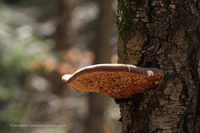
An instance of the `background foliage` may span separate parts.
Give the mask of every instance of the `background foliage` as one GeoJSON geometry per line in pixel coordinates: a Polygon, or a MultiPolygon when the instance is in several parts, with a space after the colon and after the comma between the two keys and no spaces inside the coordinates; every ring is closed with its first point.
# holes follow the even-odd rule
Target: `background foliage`
{"type": "MultiPolygon", "coordinates": [[[[71,88],[67,88],[69,97],[61,98],[55,93],[55,89],[59,89],[59,85],[57,86],[53,85],[55,74],[61,76],[66,73],[72,73],[81,67],[93,64],[95,59],[95,54],[92,49],[95,45],[96,31],[95,23],[98,16],[98,7],[96,1],[81,1],[73,11],[71,15],[72,17],[72,24],[78,31],[77,43],[70,49],[58,51],[53,50],[56,44],[55,41],[54,36],[56,29],[56,2],[52,0],[42,0],[38,1],[34,0],[5,0],[0,2],[0,68],[0,126],[1,132],[8,133],[14,130],[16,132],[31,132],[35,133],[44,132],[59,132],[57,133],[72,132],[76,128],[80,128],[79,133],[84,132],[84,128],[86,128],[85,121],[88,114],[88,104],[87,93],[78,93],[71,88]],[[66,125],[66,127],[60,128],[24,128],[10,127],[13,125],[17,125],[19,124],[34,125],[32,124],[66,125]]],[[[112,100],[109,107],[105,114],[105,118],[104,131],[110,133],[118,131],[116,120],[119,118],[119,110],[112,100]]],[[[111,40],[114,51],[116,47],[116,29],[113,27],[113,37],[111,40]]]]}

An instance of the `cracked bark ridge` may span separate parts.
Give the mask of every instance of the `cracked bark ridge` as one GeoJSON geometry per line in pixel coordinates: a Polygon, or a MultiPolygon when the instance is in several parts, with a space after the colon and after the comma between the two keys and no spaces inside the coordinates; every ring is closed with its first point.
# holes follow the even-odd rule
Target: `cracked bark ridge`
{"type": "Polygon", "coordinates": [[[72,87],[78,91],[85,92],[94,92],[101,93],[107,96],[117,99],[122,99],[129,98],[133,95],[138,93],[142,93],[146,90],[148,90],[152,89],[159,84],[162,80],[164,76],[162,72],[158,69],[154,68],[143,68],[132,65],[118,64],[101,64],[97,65],[94,65],[83,68],[79,70],[72,75],[67,74],[62,77],[63,82],[72,87]]]}
{"type": "Polygon", "coordinates": [[[187,0],[143,0],[142,3],[135,0],[118,0],[118,7],[116,23],[118,27],[118,49],[119,63],[125,63],[145,67],[155,67],[163,70],[165,77],[160,85],[156,87],[156,89],[144,93],[142,98],[138,101],[133,102],[129,101],[120,104],[122,125],[122,133],[137,133],[141,132],[148,133],[159,133],[157,132],[169,133],[173,132],[180,133],[196,133],[200,132],[200,86],[199,82],[200,68],[200,34],[199,17],[200,7],[199,1],[187,0]],[[126,17],[128,13],[132,13],[132,17],[126,17]],[[139,39],[138,44],[133,43],[127,44],[130,42],[137,42],[139,39]],[[136,36],[142,37],[137,40],[136,36]],[[142,42],[139,40],[146,40],[142,42]]]}

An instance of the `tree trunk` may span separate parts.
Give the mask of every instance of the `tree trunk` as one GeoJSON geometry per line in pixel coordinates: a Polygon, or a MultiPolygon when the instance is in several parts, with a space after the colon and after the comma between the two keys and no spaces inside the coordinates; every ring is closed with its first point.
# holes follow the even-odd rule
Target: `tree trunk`
{"type": "MultiPolygon", "coordinates": [[[[112,4],[113,0],[100,0],[99,3],[100,13],[98,26],[97,33],[98,31],[98,36],[97,43],[95,46],[95,51],[96,57],[95,64],[106,63],[110,63],[112,51],[111,50],[111,46],[110,42],[111,38],[111,33],[113,21],[114,17],[113,19],[112,4]]],[[[95,93],[90,93],[89,96],[89,115],[87,133],[104,133],[103,129],[104,119],[104,115],[106,108],[108,105],[109,99],[108,97],[101,94],[95,93]]]]}
{"type": "MultiPolygon", "coordinates": [[[[75,45],[77,37],[77,29],[72,26],[71,20],[71,16],[73,9],[77,6],[78,2],[77,1],[65,0],[58,0],[57,3],[56,7],[57,11],[56,15],[57,17],[56,21],[57,25],[56,30],[54,37],[55,43],[56,43],[55,50],[60,51],[60,52],[66,50],[70,49],[71,47],[75,45]]],[[[55,72],[53,76],[52,77],[52,83],[57,87],[54,87],[53,93],[59,96],[60,97],[65,98],[67,95],[68,97],[69,91],[67,94],[66,92],[66,85],[63,84],[62,80],[60,80],[61,75],[56,72],[55,72]],[[58,88],[60,89],[57,89],[58,88]]]]}
{"type": "Polygon", "coordinates": [[[120,104],[122,128],[122,133],[169,133],[173,132],[180,133],[200,133],[200,120],[199,73],[200,72],[199,65],[200,53],[199,49],[200,45],[199,36],[199,1],[185,0],[179,0],[175,1],[171,0],[118,0],[118,6],[116,22],[118,29],[118,63],[131,64],[144,67],[152,67],[161,69],[165,75],[165,76],[161,84],[160,84],[152,90],[144,92],[143,94],[139,94],[141,98],[137,99],[127,100],[120,104]]]}
{"type": "Polygon", "coordinates": [[[72,26],[71,17],[72,12],[75,7],[77,6],[78,2],[79,1],[73,0],[57,0],[57,12],[56,16],[58,16],[56,22],[57,20],[57,26],[56,31],[54,36],[56,43],[56,45],[55,49],[58,50],[63,50],[68,49],[75,45],[75,44],[77,37],[77,29],[76,29],[72,26]]]}

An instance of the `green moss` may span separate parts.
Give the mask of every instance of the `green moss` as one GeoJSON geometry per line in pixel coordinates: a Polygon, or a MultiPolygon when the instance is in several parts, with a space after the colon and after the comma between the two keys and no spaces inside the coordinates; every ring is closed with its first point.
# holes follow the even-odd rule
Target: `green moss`
{"type": "Polygon", "coordinates": [[[118,16],[119,28],[119,32],[121,33],[127,30],[130,30],[130,26],[131,28],[133,24],[133,20],[136,15],[136,12],[133,12],[130,7],[129,3],[125,2],[122,0],[120,0],[122,1],[118,3],[120,3],[118,6],[118,16]]]}

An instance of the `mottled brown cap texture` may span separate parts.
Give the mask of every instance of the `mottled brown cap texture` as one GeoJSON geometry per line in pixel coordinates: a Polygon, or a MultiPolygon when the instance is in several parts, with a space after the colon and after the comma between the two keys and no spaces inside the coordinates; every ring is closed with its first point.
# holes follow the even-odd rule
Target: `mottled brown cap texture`
{"type": "Polygon", "coordinates": [[[116,99],[120,99],[129,98],[133,95],[138,93],[142,93],[146,90],[152,89],[161,82],[164,76],[164,75],[159,69],[155,68],[144,68],[132,65],[122,64],[101,64],[97,65],[94,65],[82,68],[71,75],[67,74],[62,77],[63,82],[68,85],[72,87],[78,91],[85,92],[94,92],[101,93],[105,95],[116,99]]]}

